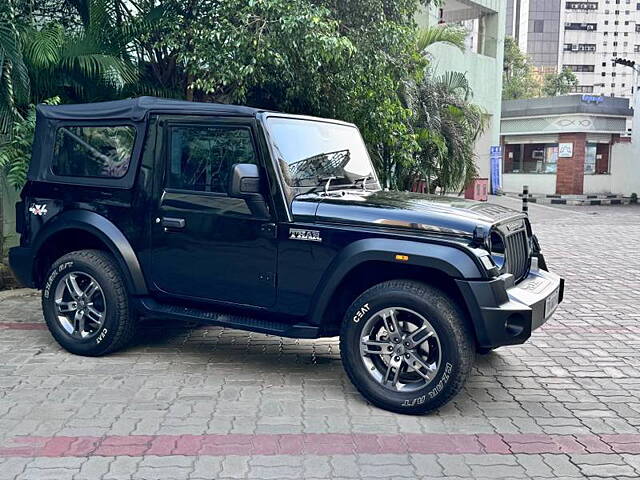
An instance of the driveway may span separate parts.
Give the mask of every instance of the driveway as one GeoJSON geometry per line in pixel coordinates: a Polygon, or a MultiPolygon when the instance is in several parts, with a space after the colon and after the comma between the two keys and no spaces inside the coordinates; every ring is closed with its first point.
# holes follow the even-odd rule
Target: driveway
{"type": "MultiPolygon", "coordinates": [[[[285,339],[212,327],[194,328],[168,323],[144,324],[135,345],[123,352],[97,359],[74,356],[61,350],[44,327],[37,296],[29,293],[0,300],[0,478],[68,479],[357,478],[442,478],[471,479],[640,477],[640,210],[639,206],[554,208],[531,204],[529,212],[551,268],[566,277],[566,298],[554,317],[524,345],[500,349],[487,356],[479,356],[469,382],[455,400],[435,414],[419,417],[402,416],[371,407],[358,395],[342,371],[336,339],[311,341],[285,339]]],[[[519,209],[518,200],[502,198],[493,200],[519,209]]]]}

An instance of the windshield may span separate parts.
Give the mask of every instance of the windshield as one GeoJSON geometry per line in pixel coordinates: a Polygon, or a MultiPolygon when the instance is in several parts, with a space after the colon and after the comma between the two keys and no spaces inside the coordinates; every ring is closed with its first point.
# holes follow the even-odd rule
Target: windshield
{"type": "Polygon", "coordinates": [[[365,187],[377,184],[377,178],[363,140],[356,127],[320,121],[273,117],[269,117],[268,126],[278,157],[278,162],[285,182],[291,187],[316,187],[325,186],[329,181],[331,187],[360,186],[365,182],[365,187]]]}

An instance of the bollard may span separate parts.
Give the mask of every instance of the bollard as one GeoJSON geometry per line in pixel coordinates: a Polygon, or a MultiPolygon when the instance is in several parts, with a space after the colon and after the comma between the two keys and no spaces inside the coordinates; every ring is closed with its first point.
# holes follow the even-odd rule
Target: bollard
{"type": "Polygon", "coordinates": [[[529,190],[527,185],[523,185],[522,198],[522,212],[528,215],[528,204],[529,190]]]}

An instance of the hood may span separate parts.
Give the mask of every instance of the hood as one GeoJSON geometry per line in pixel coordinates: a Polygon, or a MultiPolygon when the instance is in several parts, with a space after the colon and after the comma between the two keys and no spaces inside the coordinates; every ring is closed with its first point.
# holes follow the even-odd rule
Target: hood
{"type": "Polygon", "coordinates": [[[493,224],[510,218],[523,217],[520,212],[498,205],[472,201],[459,198],[408,192],[386,191],[369,192],[345,190],[343,196],[307,196],[298,202],[307,204],[294,209],[294,216],[298,212],[309,212],[313,203],[317,205],[315,209],[315,222],[324,223],[377,226],[387,228],[393,228],[419,230],[426,232],[456,235],[472,235],[477,226],[481,226],[487,229],[493,224]]]}

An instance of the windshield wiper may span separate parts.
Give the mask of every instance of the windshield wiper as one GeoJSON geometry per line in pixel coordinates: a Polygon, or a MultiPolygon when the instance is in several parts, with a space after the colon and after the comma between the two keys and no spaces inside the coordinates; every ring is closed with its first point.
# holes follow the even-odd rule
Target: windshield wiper
{"type": "Polygon", "coordinates": [[[313,193],[322,192],[326,195],[328,195],[331,182],[333,180],[339,179],[345,177],[339,176],[330,176],[326,177],[318,177],[317,181],[325,183],[321,185],[317,185],[312,187],[307,190],[297,193],[293,198],[306,194],[313,193]]]}
{"type": "Polygon", "coordinates": [[[356,187],[357,183],[362,182],[362,189],[365,191],[367,191],[366,186],[366,182],[369,180],[371,180],[375,178],[371,175],[369,175],[355,179],[352,185],[356,187]]]}

